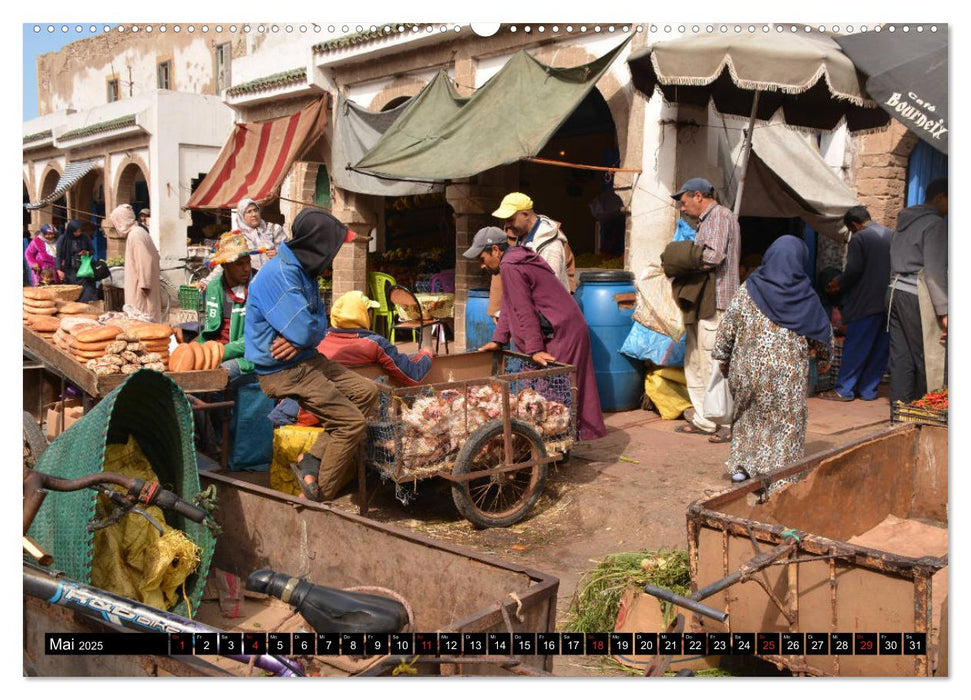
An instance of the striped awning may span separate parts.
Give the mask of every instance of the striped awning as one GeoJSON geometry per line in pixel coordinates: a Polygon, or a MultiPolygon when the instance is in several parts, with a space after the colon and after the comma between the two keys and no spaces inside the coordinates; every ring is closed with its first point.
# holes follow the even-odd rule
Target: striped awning
{"type": "Polygon", "coordinates": [[[75,162],[67,164],[65,170],[61,175],[57,184],[53,191],[42,199],[34,203],[25,203],[24,208],[28,210],[36,210],[58,199],[66,192],[77,183],[98,164],[96,160],[89,161],[75,162]]]}
{"type": "Polygon", "coordinates": [[[322,134],[326,121],[325,99],[318,99],[294,115],[260,123],[238,123],[212,168],[189,199],[186,209],[234,209],[242,198],[248,198],[262,204],[278,196],[281,183],[294,161],[312,147],[322,134]]]}

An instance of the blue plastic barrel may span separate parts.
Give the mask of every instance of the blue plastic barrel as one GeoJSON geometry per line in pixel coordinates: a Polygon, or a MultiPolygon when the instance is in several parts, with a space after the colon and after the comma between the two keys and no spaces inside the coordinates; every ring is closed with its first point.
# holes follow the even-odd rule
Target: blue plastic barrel
{"type": "Polygon", "coordinates": [[[466,351],[473,351],[490,341],[494,332],[496,325],[487,313],[489,296],[489,289],[469,289],[468,294],[465,320],[466,342],[466,351]]]}
{"type": "Polygon", "coordinates": [[[614,295],[636,292],[633,273],[621,269],[580,273],[580,283],[574,295],[588,326],[591,342],[593,362],[602,411],[623,411],[640,407],[644,390],[644,366],[642,362],[628,358],[619,352],[633,325],[633,305],[622,309],[614,295]]]}

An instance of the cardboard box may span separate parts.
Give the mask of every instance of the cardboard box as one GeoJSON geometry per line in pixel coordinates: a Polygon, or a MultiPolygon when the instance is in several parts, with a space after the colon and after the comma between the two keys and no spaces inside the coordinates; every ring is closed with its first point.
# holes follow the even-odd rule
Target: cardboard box
{"type": "MultiPolygon", "coordinates": [[[[62,404],[59,400],[47,405],[46,418],[46,437],[49,442],[53,441],[60,433],[62,404]]],[[[83,415],[83,409],[80,399],[71,398],[64,401],[64,431],[80,419],[83,415]]]]}

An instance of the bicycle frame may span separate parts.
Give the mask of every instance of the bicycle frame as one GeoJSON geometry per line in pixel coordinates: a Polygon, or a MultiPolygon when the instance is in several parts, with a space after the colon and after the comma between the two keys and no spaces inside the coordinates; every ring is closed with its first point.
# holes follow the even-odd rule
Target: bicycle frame
{"type": "MultiPolygon", "coordinates": [[[[23,588],[25,594],[65,608],[101,622],[115,629],[126,629],[142,632],[185,633],[219,633],[224,631],[138,602],[64,577],[24,561],[23,568],[23,588]]],[[[304,677],[303,669],[297,662],[275,655],[246,656],[242,655],[223,655],[228,658],[244,663],[253,662],[256,667],[281,677],[304,677]]]]}

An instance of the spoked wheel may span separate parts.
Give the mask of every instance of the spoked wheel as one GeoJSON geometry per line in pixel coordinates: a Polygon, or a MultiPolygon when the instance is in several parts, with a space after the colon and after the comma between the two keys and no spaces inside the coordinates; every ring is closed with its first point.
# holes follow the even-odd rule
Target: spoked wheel
{"type": "MultiPolygon", "coordinates": [[[[475,525],[484,528],[509,526],[523,519],[537,502],[543,490],[547,474],[547,463],[526,465],[519,469],[484,475],[476,478],[475,473],[494,469],[506,464],[502,421],[493,421],[475,431],[457,455],[453,471],[456,476],[470,474],[474,476],[467,481],[453,483],[452,490],[453,500],[460,514],[475,525]]],[[[508,461],[513,465],[547,458],[547,453],[541,437],[528,423],[512,420],[512,456],[508,461]]]]}

